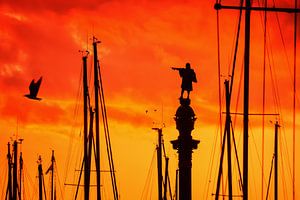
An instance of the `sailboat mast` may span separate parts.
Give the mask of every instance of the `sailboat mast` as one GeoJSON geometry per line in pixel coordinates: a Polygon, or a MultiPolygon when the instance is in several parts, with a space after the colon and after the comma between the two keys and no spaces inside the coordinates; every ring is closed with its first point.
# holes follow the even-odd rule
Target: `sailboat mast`
{"type": "Polygon", "coordinates": [[[278,200],[278,130],[279,126],[278,122],[276,122],[275,127],[275,137],[274,154],[275,163],[274,170],[275,174],[274,183],[274,200],[278,200]]]}
{"type": "Polygon", "coordinates": [[[43,175],[42,168],[42,161],[41,156],[39,156],[38,163],[38,172],[39,188],[39,200],[43,200],[43,184],[42,173],[43,175]]]}
{"type": "Polygon", "coordinates": [[[87,150],[88,138],[88,121],[87,123],[88,117],[87,103],[88,99],[88,92],[87,73],[87,56],[84,56],[82,57],[83,61],[83,97],[84,107],[83,111],[84,115],[84,198],[85,200],[89,200],[89,169],[87,160],[88,160],[87,150]]]}
{"type": "MultiPolygon", "coordinates": [[[[11,160],[12,162],[10,151],[10,143],[8,143],[8,152],[7,156],[8,162],[8,180],[7,193],[5,194],[9,193],[8,194],[8,199],[11,200],[12,198],[12,179],[11,164],[11,160]]],[[[6,200],[7,198],[7,194],[6,196],[6,200]]]]}
{"type": "Polygon", "coordinates": [[[161,143],[162,139],[162,129],[160,128],[156,129],[155,127],[154,130],[155,128],[158,132],[158,137],[157,154],[157,162],[158,178],[158,200],[162,200],[163,199],[162,196],[162,180],[163,182],[162,173],[162,141],[161,143]]]}
{"type": "MultiPolygon", "coordinates": [[[[293,167],[292,186],[293,198],[291,199],[295,200],[295,155],[296,135],[296,83],[297,62],[297,22],[297,14],[295,11],[294,18],[294,68],[293,87],[293,167]]],[[[298,5],[297,0],[295,0],[295,9],[297,9],[298,5]]]]}
{"type": "Polygon", "coordinates": [[[18,145],[17,141],[14,141],[13,148],[14,152],[14,156],[13,171],[13,200],[17,200],[17,190],[18,186],[17,181],[17,173],[18,169],[17,171],[18,160],[17,162],[18,158],[18,145]]]}
{"type": "Polygon", "coordinates": [[[23,163],[22,152],[20,152],[19,165],[20,163],[19,178],[19,200],[22,200],[22,179],[23,167],[23,163]]]}
{"type": "Polygon", "coordinates": [[[249,110],[249,77],[250,55],[250,22],[251,4],[251,0],[246,0],[245,22],[245,41],[244,62],[244,106],[243,133],[243,164],[243,200],[247,200],[248,198],[248,132],[249,110]]]}
{"type": "Polygon", "coordinates": [[[93,36],[93,40],[94,60],[94,81],[95,101],[95,119],[96,143],[96,153],[95,160],[96,164],[97,188],[97,200],[101,200],[100,181],[100,142],[99,123],[99,88],[98,69],[98,64],[97,47],[97,43],[99,43],[99,41],[94,37],[93,36]]]}
{"type": "Polygon", "coordinates": [[[55,191],[54,186],[54,165],[55,159],[54,154],[54,150],[52,150],[51,165],[52,167],[51,172],[52,170],[51,179],[51,200],[52,200],[56,199],[54,197],[54,189],[55,191]]]}
{"type": "MultiPolygon", "coordinates": [[[[167,200],[167,188],[169,179],[168,170],[169,170],[168,168],[169,162],[169,158],[167,157],[165,157],[165,174],[164,189],[164,195],[163,200],[167,200]]],[[[172,195],[171,196],[172,198],[172,195]]]]}

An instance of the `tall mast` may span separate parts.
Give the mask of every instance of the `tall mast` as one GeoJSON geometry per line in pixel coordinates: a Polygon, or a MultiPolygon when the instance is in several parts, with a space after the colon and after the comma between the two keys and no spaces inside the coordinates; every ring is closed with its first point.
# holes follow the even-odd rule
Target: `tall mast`
{"type": "MultiPolygon", "coordinates": [[[[293,88],[293,169],[292,184],[293,200],[295,200],[295,154],[296,136],[296,86],[297,82],[296,84],[297,61],[297,21],[297,14],[295,11],[294,18],[294,67],[293,88]]],[[[295,0],[295,9],[297,9],[298,5],[298,0],[295,0]]]]}
{"type": "Polygon", "coordinates": [[[19,165],[20,163],[19,178],[19,200],[22,200],[22,179],[23,167],[23,163],[22,152],[20,152],[19,165]]]}
{"type": "Polygon", "coordinates": [[[101,43],[94,36],[93,40],[94,52],[94,61],[95,67],[94,65],[95,71],[94,69],[95,77],[95,93],[96,91],[95,98],[95,106],[97,106],[96,111],[97,112],[96,127],[98,131],[96,139],[98,144],[96,153],[97,155],[95,159],[98,173],[97,174],[97,194],[98,200],[100,199],[100,144],[99,139],[100,141],[99,128],[97,128],[98,125],[99,127],[99,110],[98,105],[99,101],[98,98],[98,94],[99,94],[101,106],[102,117],[104,129],[104,132],[106,143],[108,159],[110,170],[111,179],[113,192],[114,194],[114,199],[117,200],[119,199],[119,196],[117,188],[116,178],[115,174],[113,158],[112,154],[111,145],[108,126],[106,110],[104,95],[101,73],[99,62],[97,56],[97,43],[101,43]]]}
{"type": "Polygon", "coordinates": [[[84,161],[87,163],[88,168],[86,169],[88,172],[88,181],[87,181],[90,185],[91,175],[91,161],[92,155],[91,157],[92,153],[93,139],[93,121],[94,111],[93,113],[91,106],[89,110],[90,110],[89,127],[88,141],[87,154],[87,160],[84,161]]]}
{"type": "Polygon", "coordinates": [[[276,122],[275,127],[275,138],[274,153],[275,165],[274,169],[275,173],[274,180],[274,200],[278,200],[278,130],[279,126],[278,122],[276,122]]]}
{"type": "Polygon", "coordinates": [[[18,187],[17,178],[18,177],[17,173],[18,169],[17,171],[18,163],[18,144],[16,140],[15,140],[13,145],[14,155],[13,172],[13,200],[17,200],[17,196],[18,190],[17,191],[18,187]]]}
{"type": "Polygon", "coordinates": [[[248,199],[248,132],[249,110],[249,77],[250,55],[250,26],[251,0],[246,0],[245,24],[245,42],[244,63],[244,119],[243,123],[244,123],[243,139],[244,143],[243,154],[243,199],[246,200],[248,199]]]}
{"type": "Polygon", "coordinates": [[[10,150],[10,143],[6,144],[8,145],[8,152],[7,156],[8,164],[8,182],[6,196],[6,200],[7,198],[7,193],[8,195],[8,200],[11,200],[12,198],[12,174],[11,170],[12,160],[10,150]]]}
{"type": "Polygon", "coordinates": [[[158,144],[156,148],[157,152],[157,164],[158,180],[158,200],[163,200],[162,189],[163,178],[162,171],[162,129],[160,128],[153,128],[153,130],[157,130],[158,134],[158,144]]]}
{"type": "Polygon", "coordinates": [[[84,56],[82,57],[83,61],[83,97],[84,107],[83,111],[84,115],[84,198],[85,200],[89,200],[89,169],[87,160],[88,160],[87,150],[88,138],[88,121],[87,123],[88,117],[87,103],[88,101],[88,92],[87,73],[87,56],[84,56]]]}
{"type": "Polygon", "coordinates": [[[51,176],[51,200],[54,200],[55,198],[54,189],[55,191],[54,180],[54,165],[55,159],[54,154],[54,150],[52,150],[51,165],[52,166],[51,171],[52,171],[51,176]]]}
{"type": "Polygon", "coordinates": [[[95,101],[95,119],[96,127],[95,125],[96,137],[96,154],[95,159],[96,163],[97,189],[97,200],[100,200],[101,198],[100,183],[100,142],[99,123],[99,91],[98,66],[97,44],[97,43],[101,43],[94,37],[93,36],[93,40],[94,60],[94,81],[95,101]]]}
{"type": "Polygon", "coordinates": [[[43,180],[42,175],[43,177],[42,165],[42,161],[41,156],[39,156],[38,163],[38,172],[39,188],[39,200],[43,200],[43,180]]]}
{"type": "Polygon", "coordinates": [[[164,191],[163,200],[167,200],[167,189],[169,177],[168,173],[169,175],[168,169],[169,171],[168,167],[169,163],[169,158],[167,157],[165,157],[165,176],[164,187],[164,191]]]}

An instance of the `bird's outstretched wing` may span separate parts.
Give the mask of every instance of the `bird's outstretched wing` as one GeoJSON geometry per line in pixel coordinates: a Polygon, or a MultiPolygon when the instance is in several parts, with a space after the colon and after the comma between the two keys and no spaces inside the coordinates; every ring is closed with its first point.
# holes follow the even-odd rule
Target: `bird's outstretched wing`
{"type": "Polygon", "coordinates": [[[34,89],[35,85],[34,87],[35,84],[34,79],[33,79],[30,84],[29,87],[30,95],[34,89]]]}
{"type": "Polygon", "coordinates": [[[42,77],[40,77],[40,78],[35,84],[35,93],[36,91],[35,96],[37,96],[42,80],[42,77]]]}

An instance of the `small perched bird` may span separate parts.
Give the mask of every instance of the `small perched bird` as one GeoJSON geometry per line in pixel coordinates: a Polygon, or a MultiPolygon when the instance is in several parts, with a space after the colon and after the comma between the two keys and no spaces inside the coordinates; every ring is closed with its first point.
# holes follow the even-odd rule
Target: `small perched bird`
{"type": "Polygon", "coordinates": [[[24,96],[30,99],[37,100],[42,100],[42,99],[37,97],[38,92],[42,81],[42,77],[41,76],[37,82],[34,81],[34,78],[31,82],[29,86],[29,89],[30,93],[25,95],[24,96]]]}

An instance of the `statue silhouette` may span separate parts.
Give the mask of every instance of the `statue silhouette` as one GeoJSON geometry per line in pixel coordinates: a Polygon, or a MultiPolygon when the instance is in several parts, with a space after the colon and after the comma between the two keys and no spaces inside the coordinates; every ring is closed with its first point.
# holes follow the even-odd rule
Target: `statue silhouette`
{"type": "Polygon", "coordinates": [[[179,74],[182,79],[181,89],[181,93],[180,100],[181,98],[182,100],[184,91],[187,91],[187,99],[189,99],[190,90],[191,92],[193,89],[192,82],[195,82],[196,84],[197,80],[196,75],[193,69],[191,69],[190,63],[186,63],[186,67],[184,68],[178,68],[172,67],[173,70],[178,70],[179,72],[179,74]]]}

